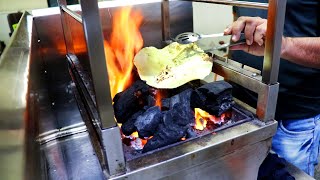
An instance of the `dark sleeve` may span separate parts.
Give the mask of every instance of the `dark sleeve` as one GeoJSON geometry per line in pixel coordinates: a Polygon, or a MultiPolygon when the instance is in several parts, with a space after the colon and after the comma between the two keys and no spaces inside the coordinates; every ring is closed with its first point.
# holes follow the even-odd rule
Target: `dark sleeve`
{"type": "Polygon", "coordinates": [[[238,13],[239,9],[240,8],[236,6],[232,6],[233,12],[234,13],[238,13]]]}
{"type": "Polygon", "coordinates": [[[236,20],[239,16],[239,8],[240,7],[234,6],[232,7],[234,20],[236,20]]]}

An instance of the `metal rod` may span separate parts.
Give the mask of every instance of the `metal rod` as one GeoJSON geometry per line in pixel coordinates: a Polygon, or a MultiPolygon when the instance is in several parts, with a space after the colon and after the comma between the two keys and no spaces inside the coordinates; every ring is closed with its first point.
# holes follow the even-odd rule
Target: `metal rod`
{"type": "Polygon", "coordinates": [[[258,78],[251,76],[254,73],[244,70],[245,69],[235,67],[225,62],[222,62],[219,57],[216,56],[213,61],[213,72],[219,75],[224,77],[227,80],[229,80],[238,84],[252,91],[257,93],[261,92],[261,89],[265,89],[266,84],[262,83],[258,78]]]}
{"type": "Polygon", "coordinates": [[[258,92],[258,100],[256,113],[260,121],[266,121],[273,120],[275,117],[276,107],[278,94],[279,88],[279,83],[275,83],[277,84],[270,85],[266,85],[265,88],[260,90],[260,92],[258,92]]]}
{"type": "Polygon", "coordinates": [[[242,1],[226,0],[184,0],[186,1],[201,2],[210,3],[226,5],[230,5],[234,6],[250,8],[263,9],[267,10],[269,5],[267,4],[269,3],[260,3],[256,2],[242,1]]]}
{"type": "Polygon", "coordinates": [[[282,42],[283,30],[285,18],[286,0],[269,0],[268,18],[267,27],[265,50],[262,74],[262,82],[269,85],[269,88],[265,89],[258,94],[257,111],[257,115],[261,121],[267,121],[274,118],[275,116],[277,100],[277,96],[279,87],[275,85],[277,85],[279,70],[280,60],[281,46],[282,42]]]}
{"type": "Polygon", "coordinates": [[[95,0],[93,2],[85,0],[81,0],[82,15],[83,27],[87,45],[87,49],[90,63],[90,68],[91,70],[96,98],[97,109],[98,109],[101,121],[102,128],[108,128],[116,126],[112,104],[108,74],[104,49],[103,36],[101,23],[98,6],[95,0]]]}
{"type": "Polygon", "coordinates": [[[62,6],[66,6],[67,4],[66,0],[58,0],[58,3],[60,8],[61,16],[61,20],[63,31],[66,47],[67,53],[71,53],[74,54],[74,50],[72,36],[71,31],[69,27],[69,22],[67,18],[68,16],[67,17],[62,9],[62,6]]]}
{"type": "Polygon", "coordinates": [[[284,23],[285,18],[286,0],[269,0],[268,20],[267,24],[267,28],[265,48],[264,59],[263,70],[262,74],[263,78],[262,81],[267,84],[273,84],[277,83],[280,60],[281,47],[284,23]]]}
{"type": "Polygon", "coordinates": [[[75,12],[68,8],[64,5],[60,5],[61,9],[72,17],[79,22],[82,23],[82,19],[81,15],[75,12]]]}
{"type": "Polygon", "coordinates": [[[125,171],[125,162],[120,131],[115,121],[110,90],[109,78],[108,73],[105,54],[104,49],[104,40],[102,30],[101,22],[97,0],[80,0],[80,4],[82,9],[82,22],[87,46],[87,50],[89,58],[90,66],[93,82],[94,89],[96,97],[96,103],[100,118],[101,122],[102,140],[103,147],[105,154],[106,161],[110,175],[114,175],[125,171]]]}
{"type": "Polygon", "coordinates": [[[162,39],[164,42],[170,39],[170,16],[169,1],[167,0],[163,0],[161,4],[161,8],[162,22],[162,39]]]}

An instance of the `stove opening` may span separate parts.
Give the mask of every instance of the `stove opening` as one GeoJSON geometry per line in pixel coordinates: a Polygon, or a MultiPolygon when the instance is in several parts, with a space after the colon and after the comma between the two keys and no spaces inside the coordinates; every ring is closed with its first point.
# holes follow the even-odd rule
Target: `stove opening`
{"type": "Polygon", "coordinates": [[[141,81],[133,63],[134,56],[143,46],[143,40],[139,28],[144,22],[142,13],[129,7],[122,7],[113,15],[112,22],[112,29],[110,37],[107,37],[104,44],[107,64],[115,117],[123,135],[123,143],[134,150],[141,152],[147,152],[181,141],[187,140],[209,132],[212,133],[218,128],[223,127],[233,122],[232,117],[236,114],[232,108],[234,102],[231,94],[232,90],[232,86],[224,81],[220,81],[207,84],[201,86],[200,81],[193,81],[174,89],[157,89],[148,85],[143,81],[141,81]]]}
{"type": "MultiPolygon", "coordinates": [[[[106,37],[104,42],[111,94],[113,101],[115,120],[121,129],[123,145],[126,152],[127,160],[140,155],[151,153],[155,150],[172,146],[209,134],[214,134],[223,129],[243,122],[252,119],[236,107],[232,95],[232,86],[228,83],[224,81],[216,81],[211,83],[203,84],[198,80],[191,81],[173,89],[158,89],[150,86],[140,79],[136,68],[133,63],[134,56],[143,46],[143,40],[139,29],[142,24],[145,23],[141,12],[135,11],[130,7],[123,7],[113,15],[111,36],[106,37]]],[[[76,57],[69,58],[71,71],[74,76],[74,80],[81,90],[85,101],[95,101],[95,97],[91,77],[76,57]]],[[[89,109],[95,106],[90,105],[89,109]]]]}

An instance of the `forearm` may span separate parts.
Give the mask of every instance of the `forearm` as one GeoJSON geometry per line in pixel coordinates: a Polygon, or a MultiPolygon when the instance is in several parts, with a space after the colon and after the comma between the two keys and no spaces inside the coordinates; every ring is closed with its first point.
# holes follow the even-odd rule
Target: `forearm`
{"type": "Polygon", "coordinates": [[[320,37],[309,37],[293,38],[287,37],[283,39],[281,57],[282,58],[292,62],[295,63],[305,66],[315,68],[320,68],[320,37]]]}

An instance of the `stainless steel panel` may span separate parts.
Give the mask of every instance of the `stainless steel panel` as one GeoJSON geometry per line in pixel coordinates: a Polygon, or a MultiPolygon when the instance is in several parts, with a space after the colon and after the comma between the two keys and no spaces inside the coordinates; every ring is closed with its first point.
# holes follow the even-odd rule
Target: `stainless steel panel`
{"type": "Polygon", "coordinates": [[[126,170],[126,163],[123,149],[123,145],[121,136],[120,129],[117,125],[116,127],[105,129],[103,129],[101,135],[102,139],[103,149],[105,151],[106,157],[106,163],[108,167],[108,173],[111,175],[115,175],[122,174],[127,171],[126,170]]]}
{"type": "MultiPolygon", "coordinates": [[[[26,172],[25,166],[26,164],[26,160],[33,160],[27,157],[26,151],[32,150],[34,145],[32,141],[32,135],[28,128],[34,126],[28,121],[27,102],[28,81],[30,57],[31,57],[30,50],[32,38],[32,18],[28,13],[24,13],[20,20],[17,28],[14,32],[9,43],[0,58],[0,139],[0,179],[28,179],[25,175],[32,175],[32,172],[26,172]]],[[[35,165],[33,161],[30,161],[30,164],[35,165]]]]}
{"type": "Polygon", "coordinates": [[[279,83],[276,84],[267,86],[260,90],[258,98],[257,111],[256,113],[260,120],[266,121],[274,119],[276,110],[277,99],[278,95],[279,87],[279,83]]]}
{"type": "Polygon", "coordinates": [[[44,175],[41,179],[91,179],[100,180],[105,179],[103,171],[99,163],[98,159],[90,141],[89,134],[86,132],[79,134],[67,137],[67,138],[56,140],[41,146],[42,160],[42,170],[44,175]]]}
{"type": "Polygon", "coordinates": [[[268,139],[255,144],[242,147],[238,150],[234,151],[227,155],[213,160],[213,159],[209,160],[198,166],[189,168],[173,174],[161,179],[174,180],[183,180],[187,179],[192,180],[211,180],[215,179],[220,180],[253,180],[257,178],[258,171],[261,164],[264,159],[261,156],[261,154],[267,154],[270,149],[271,143],[271,138],[268,139]]]}
{"type": "MultiPolygon", "coordinates": [[[[154,46],[159,48],[163,47],[162,40],[162,16],[161,12],[162,4],[161,2],[153,2],[155,3],[140,4],[132,6],[133,11],[140,11],[144,18],[143,22],[140,29],[144,42],[144,46],[154,46]]],[[[170,32],[169,37],[175,37],[177,34],[188,31],[193,31],[193,25],[192,4],[191,2],[177,1],[168,2],[169,6],[170,30],[166,33],[170,32]]],[[[102,26],[105,39],[108,40],[110,36],[112,25],[112,18],[114,14],[122,6],[111,6],[100,9],[100,14],[102,22],[102,26]]],[[[168,23],[165,27],[169,27],[168,23]]]]}
{"type": "Polygon", "coordinates": [[[79,112],[77,104],[74,98],[74,95],[72,90],[74,85],[70,77],[66,57],[66,47],[64,39],[60,17],[60,15],[54,15],[50,16],[34,17],[34,24],[38,37],[38,48],[31,50],[40,52],[42,59],[33,59],[33,60],[31,65],[34,69],[30,83],[33,91],[37,96],[38,98],[36,106],[38,106],[39,134],[39,138],[41,139],[47,135],[52,135],[65,129],[77,125],[84,125],[79,112]]]}

